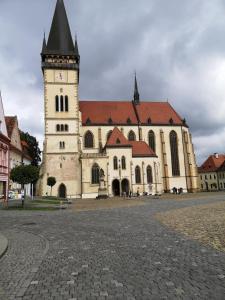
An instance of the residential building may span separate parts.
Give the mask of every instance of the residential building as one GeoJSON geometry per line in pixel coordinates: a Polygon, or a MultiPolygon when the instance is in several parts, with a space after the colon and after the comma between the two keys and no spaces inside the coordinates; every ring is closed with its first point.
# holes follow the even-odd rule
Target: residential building
{"type": "Polygon", "coordinates": [[[204,191],[215,191],[223,189],[225,189],[225,184],[224,186],[225,180],[225,170],[224,172],[225,166],[225,155],[216,153],[214,154],[209,156],[206,160],[198,169],[200,185],[201,190],[204,191]]]}
{"type": "Polygon", "coordinates": [[[5,119],[4,114],[3,104],[2,99],[0,94],[0,201],[7,201],[8,194],[9,176],[9,151],[10,139],[9,139],[6,127],[5,119]]]}

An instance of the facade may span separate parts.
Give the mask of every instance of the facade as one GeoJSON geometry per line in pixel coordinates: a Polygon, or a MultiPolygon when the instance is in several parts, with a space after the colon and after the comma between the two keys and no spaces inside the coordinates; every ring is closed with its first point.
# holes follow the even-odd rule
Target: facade
{"type": "Polygon", "coordinates": [[[201,165],[198,170],[199,174],[200,187],[202,191],[212,191],[225,190],[225,155],[223,154],[219,154],[215,153],[215,154],[209,156],[205,162],[201,165]]]}
{"type": "Polygon", "coordinates": [[[9,139],[6,127],[4,113],[3,105],[2,100],[0,94],[0,144],[0,201],[7,201],[8,194],[9,176],[9,151],[10,139],[9,139]]]}
{"type": "Polygon", "coordinates": [[[99,195],[102,183],[108,196],[119,195],[126,193],[146,193],[155,194],[172,191],[173,187],[182,188],[184,192],[192,192],[198,190],[198,176],[191,136],[186,121],[177,114],[168,102],[144,102],[140,100],[136,76],[135,75],[134,97],[132,101],[83,101],[79,99],[78,88],[79,90],[80,58],[77,41],[73,41],[71,34],[64,4],[62,0],[58,0],[55,11],[48,40],[43,40],[42,55],[42,66],[44,85],[45,137],[40,185],[40,194],[45,195],[49,193],[49,188],[47,184],[47,177],[52,176],[56,177],[57,183],[53,188],[53,195],[63,197],[74,197],[93,198],[99,195]]]}
{"type": "MultiPolygon", "coordinates": [[[[28,152],[28,145],[23,141],[21,141],[20,135],[20,131],[18,125],[18,120],[16,116],[6,116],[5,118],[7,129],[8,135],[11,141],[10,145],[9,166],[10,170],[19,165],[24,164],[30,164],[32,160],[29,155],[28,152]]],[[[21,189],[21,185],[10,181],[9,184],[9,189],[15,191],[20,191],[21,189]]],[[[26,193],[29,197],[31,189],[30,185],[25,185],[26,193]]]]}

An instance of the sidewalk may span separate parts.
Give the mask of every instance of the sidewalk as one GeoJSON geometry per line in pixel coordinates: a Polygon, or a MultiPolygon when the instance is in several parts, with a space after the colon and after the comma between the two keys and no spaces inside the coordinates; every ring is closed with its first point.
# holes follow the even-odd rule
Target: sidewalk
{"type": "Polygon", "coordinates": [[[8,241],[0,232],[0,258],[4,255],[7,250],[8,246],[8,241]]]}

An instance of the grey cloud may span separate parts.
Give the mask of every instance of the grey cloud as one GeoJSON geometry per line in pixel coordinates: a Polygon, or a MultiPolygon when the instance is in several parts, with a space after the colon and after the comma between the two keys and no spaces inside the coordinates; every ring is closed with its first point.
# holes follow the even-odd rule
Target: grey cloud
{"type": "MultiPolygon", "coordinates": [[[[223,150],[217,137],[222,133],[225,137],[223,111],[225,114],[225,90],[222,78],[225,73],[225,6],[223,0],[191,0],[187,1],[173,0],[139,0],[106,0],[85,1],[81,0],[64,0],[66,5],[72,32],[77,33],[81,58],[81,68],[80,95],[81,99],[117,99],[128,100],[132,98],[133,90],[133,73],[137,70],[141,98],[147,100],[169,100],[181,116],[185,117],[192,130],[197,151],[199,162],[215,149],[223,150]],[[215,143],[204,146],[206,136],[211,136],[215,143]],[[220,78],[215,77],[217,72],[220,78]]],[[[0,87],[3,91],[6,113],[17,114],[21,120],[21,125],[27,130],[41,138],[43,131],[43,124],[40,120],[43,113],[43,88],[40,64],[40,54],[44,29],[48,35],[56,1],[48,0],[31,1],[27,0],[1,0],[0,5],[1,14],[0,23],[0,87]]]]}

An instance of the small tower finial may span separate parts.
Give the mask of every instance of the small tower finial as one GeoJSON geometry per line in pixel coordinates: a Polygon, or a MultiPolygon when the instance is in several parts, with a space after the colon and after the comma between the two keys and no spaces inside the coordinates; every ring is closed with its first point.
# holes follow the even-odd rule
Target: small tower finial
{"type": "Polygon", "coordinates": [[[140,96],[139,94],[137,81],[136,70],[135,71],[135,76],[134,91],[134,98],[133,100],[135,104],[140,104],[140,96]]]}

